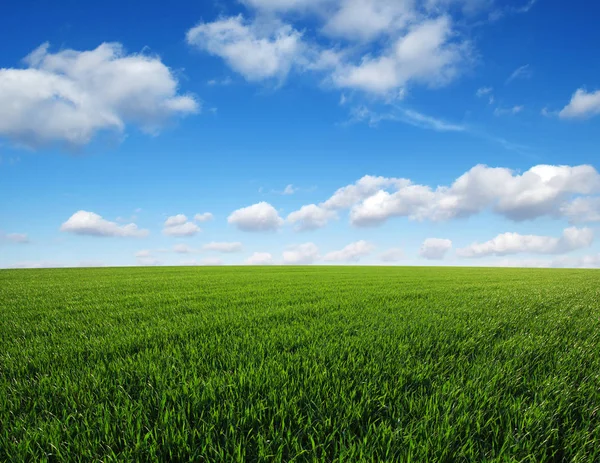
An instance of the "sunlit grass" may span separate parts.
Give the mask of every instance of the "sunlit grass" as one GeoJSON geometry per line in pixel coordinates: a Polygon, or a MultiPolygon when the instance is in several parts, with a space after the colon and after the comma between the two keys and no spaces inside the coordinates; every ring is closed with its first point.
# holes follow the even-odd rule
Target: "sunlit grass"
{"type": "Polygon", "coordinates": [[[222,268],[133,268],[0,271],[0,461],[289,461],[518,462],[600,461],[600,272],[567,270],[339,267],[230,267],[222,268]]]}

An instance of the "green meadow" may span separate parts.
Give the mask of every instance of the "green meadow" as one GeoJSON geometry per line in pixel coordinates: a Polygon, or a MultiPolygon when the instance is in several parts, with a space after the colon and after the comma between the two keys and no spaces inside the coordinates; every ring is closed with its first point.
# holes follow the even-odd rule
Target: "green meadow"
{"type": "Polygon", "coordinates": [[[369,267],[166,267],[152,268],[0,270],[0,462],[119,461],[234,462],[600,462],[600,270],[369,267]]]}

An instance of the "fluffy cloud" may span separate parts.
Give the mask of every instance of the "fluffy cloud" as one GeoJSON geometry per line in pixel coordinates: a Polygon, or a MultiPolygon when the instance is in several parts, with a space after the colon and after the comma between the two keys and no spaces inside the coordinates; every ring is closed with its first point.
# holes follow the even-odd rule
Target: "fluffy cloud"
{"type": "Polygon", "coordinates": [[[278,23],[274,25],[248,21],[244,20],[241,14],[237,16],[222,19],[209,23],[201,23],[187,32],[187,43],[225,60],[230,67],[250,81],[257,81],[274,78],[285,78],[294,64],[301,59],[305,49],[300,32],[287,25],[278,23]]]}
{"type": "Polygon", "coordinates": [[[139,229],[136,224],[132,223],[125,225],[119,225],[115,222],[108,221],[104,219],[99,215],[91,212],[80,210],[74,214],[65,222],[61,225],[60,230],[66,232],[82,235],[109,237],[144,237],[148,235],[150,231],[143,229],[139,229]]]}
{"type": "Polygon", "coordinates": [[[367,175],[360,179],[354,184],[340,188],[326,201],[321,205],[325,208],[330,209],[343,209],[348,208],[359,201],[369,197],[382,188],[390,187],[401,188],[410,185],[410,180],[399,178],[389,178],[378,176],[378,177],[367,175]]]}
{"type": "Polygon", "coordinates": [[[332,80],[337,87],[358,89],[372,93],[385,95],[404,88],[410,82],[422,83],[437,86],[448,83],[460,73],[460,66],[467,58],[469,49],[466,43],[457,43],[452,41],[453,33],[450,17],[443,16],[411,26],[407,33],[396,40],[389,49],[375,57],[364,56],[358,64],[343,64],[336,66],[332,74],[332,80]]]}
{"type": "Polygon", "coordinates": [[[362,257],[371,253],[375,246],[363,240],[359,240],[346,246],[340,250],[327,253],[324,258],[327,261],[343,261],[341,262],[358,261],[362,257]]]}
{"type": "Polygon", "coordinates": [[[254,252],[247,260],[246,258],[245,264],[250,265],[269,265],[273,264],[273,259],[271,254],[266,252],[254,252]]]}
{"type": "Polygon", "coordinates": [[[2,232],[0,232],[0,242],[5,241],[21,244],[26,244],[30,242],[28,235],[23,233],[11,233],[5,234],[2,232]]]}
{"type": "Polygon", "coordinates": [[[388,98],[402,96],[405,88],[412,84],[438,86],[448,83],[461,73],[470,56],[470,45],[455,29],[449,12],[457,12],[451,2],[441,1],[419,2],[399,0],[245,0],[245,4],[253,15],[244,18],[242,14],[199,24],[187,32],[187,43],[208,53],[221,57],[231,68],[252,82],[275,78],[282,80],[294,69],[300,72],[313,72],[325,77],[327,84],[335,87],[360,90],[388,98]],[[317,37],[307,37],[305,33],[306,20],[317,21],[317,37]]]}
{"type": "Polygon", "coordinates": [[[197,225],[187,219],[189,218],[183,214],[177,214],[177,215],[168,217],[164,224],[163,233],[168,236],[175,236],[180,237],[193,236],[202,230],[197,226],[197,225]]]}
{"type": "Polygon", "coordinates": [[[328,35],[345,38],[350,40],[371,41],[382,34],[402,30],[412,21],[417,18],[411,1],[393,0],[346,0],[338,2],[339,7],[327,20],[323,28],[324,32],[328,35]]]}
{"type": "MultiPolygon", "coordinates": [[[[313,205],[305,206],[306,210],[326,209],[324,210],[350,209],[349,215],[351,223],[356,226],[371,226],[378,225],[393,217],[407,217],[413,220],[426,220],[441,221],[471,216],[482,212],[488,209],[513,221],[529,220],[544,216],[557,217],[567,216],[580,219],[593,219],[596,206],[596,197],[581,196],[600,192],[600,175],[591,165],[569,166],[537,165],[521,174],[516,173],[509,169],[477,165],[458,178],[450,185],[433,188],[427,185],[414,184],[409,179],[365,176],[355,183],[339,189],[327,200],[317,206],[313,205]]],[[[299,214],[304,208],[292,214],[299,214]]]]}
{"type": "Polygon", "coordinates": [[[324,227],[330,220],[335,218],[338,216],[335,212],[313,204],[301,206],[300,210],[290,213],[287,218],[288,222],[295,225],[295,229],[298,231],[312,230],[324,227]]]}
{"type": "Polygon", "coordinates": [[[600,222],[600,197],[578,197],[569,203],[565,203],[561,208],[561,214],[569,218],[570,223],[595,222],[600,222]]]}
{"type": "Polygon", "coordinates": [[[399,248],[391,248],[381,253],[379,257],[382,262],[396,262],[402,260],[405,256],[403,250],[399,248]]]}
{"type": "Polygon", "coordinates": [[[209,212],[204,212],[206,213],[199,213],[194,216],[194,220],[197,222],[205,222],[213,220],[214,218],[213,214],[209,212]]]}
{"type": "Polygon", "coordinates": [[[149,250],[141,250],[137,252],[136,251],[135,257],[138,258],[142,258],[151,257],[151,251],[149,250]]]}
{"type": "Polygon", "coordinates": [[[587,118],[600,114],[600,90],[593,92],[588,92],[584,89],[580,88],[573,95],[570,102],[559,113],[559,117],[566,119],[569,118],[587,118]]]}
{"type": "Polygon", "coordinates": [[[228,223],[234,225],[240,230],[253,232],[260,231],[273,231],[278,229],[284,222],[274,207],[266,202],[259,202],[259,203],[234,211],[228,218],[228,223]]]}
{"type": "Polygon", "coordinates": [[[320,258],[318,247],[314,243],[311,242],[289,247],[286,251],[283,252],[283,259],[286,264],[311,264],[320,258]]]}
{"type": "Polygon", "coordinates": [[[501,234],[489,241],[482,243],[474,243],[465,248],[457,250],[457,255],[461,257],[467,257],[471,258],[495,255],[501,256],[505,255],[521,253],[550,254],[560,254],[569,252],[581,248],[588,247],[592,244],[594,236],[592,230],[588,228],[580,228],[571,227],[564,230],[560,238],[532,235],[521,235],[517,233],[507,233],[501,234]]]}
{"type": "Polygon", "coordinates": [[[204,245],[203,248],[204,250],[221,252],[225,253],[229,253],[238,252],[242,250],[242,242],[212,242],[204,245]]]}
{"type": "Polygon", "coordinates": [[[423,242],[419,251],[419,255],[424,258],[432,260],[442,260],[445,256],[452,246],[452,241],[448,239],[428,238],[423,242]]]}
{"type": "Polygon", "coordinates": [[[52,54],[47,43],[42,45],[25,58],[26,69],[10,68],[0,70],[0,135],[26,146],[34,147],[54,142],[74,146],[86,145],[99,131],[111,131],[122,132],[128,123],[135,124],[148,133],[156,133],[170,117],[198,112],[199,104],[191,95],[178,95],[178,82],[171,70],[157,57],[140,53],[127,55],[119,43],[103,43],[95,49],[87,51],[65,50],[52,54]]]}

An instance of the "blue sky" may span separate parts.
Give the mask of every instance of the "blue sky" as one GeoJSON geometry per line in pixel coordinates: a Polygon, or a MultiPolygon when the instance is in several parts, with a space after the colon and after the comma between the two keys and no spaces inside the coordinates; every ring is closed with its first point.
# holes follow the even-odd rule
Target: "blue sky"
{"type": "Polygon", "coordinates": [[[600,30],[596,25],[600,7],[590,2],[469,0],[273,0],[145,2],[143,9],[133,2],[80,2],[59,0],[10,2],[0,14],[0,37],[6,45],[0,54],[0,258],[1,268],[52,266],[241,264],[493,265],[599,267],[600,177],[598,166],[600,134],[600,30]]]}

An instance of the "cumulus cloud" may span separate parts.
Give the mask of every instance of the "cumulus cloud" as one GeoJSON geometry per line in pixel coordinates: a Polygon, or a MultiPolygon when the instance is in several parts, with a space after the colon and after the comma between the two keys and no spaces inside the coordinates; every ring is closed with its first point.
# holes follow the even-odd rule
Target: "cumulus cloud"
{"type": "Polygon", "coordinates": [[[577,206],[577,196],[600,192],[600,175],[591,165],[569,166],[537,165],[521,174],[516,173],[509,169],[477,165],[461,176],[450,185],[433,188],[427,185],[415,184],[408,179],[365,176],[354,184],[339,189],[318,207],[328,209],[350,209],[350,222],[356,226],[376,226],[393,217],[407,217],[412,220],[426,220],[441,221],[471,216],[489,209],[513,221],[522,221],[544,216],[559,217],[575,213],[569,207],[572,201],[577,206]]]}
{"type": "Polygon", "coordinates": [[[25,68],[10,68],[0,69],[0,135],[20,144],[35,147],[51,143],[79,146],[87,144],[100,131],[122,132],[128,124],[136,125],[146,132],[155,133],[171,118],[198,112],[200,105],[193,96],[178,94],[178,82],[173,72],[157,57],[141,53],[127,55],[119,43],[104,43],[92,50],[82,51],[68,49],[55,53],[49,52],[49,43],[44,43],[24,59],[25,68]]]}
{"type": "Polygon", "coordinates": [[[502,256],[512,254],[524,253],[547,254],[563,254],[578,249],[588,247],[592,244],[594,236],[592,230],[588,228],[581,228],[571,227],[564,230],[562,236],[558,238],[534,235],[523,235],[516,233],[504,233],[497,236],[491,240],[483,243],[474,243],[467,247],[457,250],[457,256],[462,257],[474,258],[495,255],[502,256]]]}
{"type": "Polygon", "coordinates": [[[241,251],[243,246],[241,242],[211,242],[204,245],[202,249],[209,251],[215,251],[225,253],[230,253],[237,252],[241,251]]]}
{"type": "Polygon", "coordinates": [[[278,229],[284,222],[274,207],[265,201],[234,211],[228,218],[228,223],[233,225],[243,231],[255,232],[262,231],[273,231],[278,229]]]}
{"type": "Polygon", "coordinates": [[[451,19],[446,15],[411,26],[407,33],[396,40],[389,49],[374,57],[365,56],[357,63],[347,63],[339,64],[334,68],[331,78],[334,84],[341,88],[351,88],[382,95],[402,89],[412,82],[436,86],[444,85],[454,79],[460,72],[461,66],[468,57],[469,49],[467,42],[454,42],[451,19]]]}
{"type": "Polygon", "coordinates": [[[331,220],[338,216],[335,212],[313,204],[303,206],[297,211],[290,213],[287,218],[287,221],[295,226],[294,228],[298,231],[314,230],[325,226],[331,220]]]}
{"type": "Polygon", "coordinates": [[[244,76],[249,82],[277,78],[280,82],[293,70],[324,75],[327,84],[334,87],[359,90],[388,98],[401,96],[409,85],[416,84],[432,86],[445,85],[459,75],[470,61],[471,45],[455,28],[449,12],[456,11],[450,2],[428,2],[427,6],[419,2],[395,0],[249,0],[243,2],[254,15],[225,17],[212,22],[204,22],[187,31],[187,42],[205,52],[222,58],[230,68],[244,76]],[[316,20],[316,37],[308,36],[305,25],[307,20],[316,20]]]}
{"type": "Polygon", "coordinates": [[[563,204],[561,208],[561,214],[567,217],[571,223],[600,222],[600,197],[595,196],[593,197],[579,197],[568,203],[563,204]]]}
{"type": "Polygon", "coordinates": [[[401,260],[405,258],[403,250],[399,248],[391,248],[381,253],[379,257],[382,262],[396,262],[401,260]]]}
{"type": "Polygon", "coordinates": [[[194,216],[194,220],[197,222],[205,222],[213,220],[214,218],[213,214],[209,212],[204,212],[206,213],[199,213],[194,216]]]}
{"type": "Polygon", "coordinates": [[[327,209],[345,209],[362,200],[369,197],[374,194],[382,188],[390,187],[401,188],[410,185],[410,180],[401,178],[388,178],[380,176],[376,176],[366,175],[360,179],[354,184],[340,188],[328,199],[321,205],[327,209]]]}
{"type": "Polygon", "coordinates": [[[345,246],[342,250],[329,252],[324,256],[324,260],[329,261],[339,261],[343,262],[356,261],[372,252],[375,246],[365,240],[361,240],[345,246]]]}
{"type": "Polygon", "coordinates": [[[60,226],[60,231],[72,233],[80,235],[86,235],[104,237],[144,237],[148,235],[150,231],[143,229],[139,229],[136,224],[132,223],[124,225],[120,225],[115,222],[108,221],[104,219],[96,213],[80,210],[74,214],[65,222],[60,226]]]}
{"type": "Polygon", "coordinates": [[[584,196],[600,192],[600,176],[593,166],[587,165],[574,166],[537,165],[520,174],[506,168],[477,165],[458,178],[450,185],[433,188],[427,185],[417,184],[408,179],[370,176],[363,177],[353,184],[340,188],[328,199],[321,203],[307,205],[289,215],[287,221],[294,224],[298,230],[324,227],[330,219],[338,216],[331,213],[338,210],[349,209],[350,224],[360,227],[380,225],[392,217],[407,217],[412,220],[443,221],[475,215],[488,209],[513,221],[529,220],[544,216],[553,217],[568,217],[573,221],[594,221],[599,205],[594,197],[584,196]]]}
{"type": "Polygon", "coordinates": [[[564,119],[575,118],[588,118],[600,114],[600,90],[593,92],[588,92],[584,89],[580,87],[573,95],[570,101],[559,113],[559,117],[564,119]]]}
{"type": "Polygon", "coordinates": [[[202,230],[196,224],[188,220],[187,216],[183,214],[177,214],[177,215],[168,217],[164,224],[163,231],[162,231],[164,235],[171,236],[182,237],[193,236],[202,230]]]}
{"type": "Polygon", "coordinates": [[[311,242],[307,243],[291,246],[285,251],[283,253],[283,259],[285,264],[294,264],[298,265],[303,264],[311,264],[320,258],[318,246],[311,242]]]}
{"type": "Polygon", "coordinates": [[[284,79],[294,64],[300,60],[305,51],[305,46],[302,41],[302,34],[289,25],[278,23],[273,25],[245,20],[242,15],[238,15],[208,23],[201,23],[191,29],[187,33],[187,42],[191,45],[225,60],[230,67],[250,81],[257,81],[275,78],[284,79]]]}
{"type": "Polygon", "coordinates": [[[452,241],[448,239],[428,238],[423,242],[419,251],[419,255],[425,259],[434,260],[443,260],[447,253],[451,248],[452,246],[452,241]]]}
{"type": "Polygon", "coordinates": [[[245,264],[250,265],[269,265],[273,264],[273,259],[271,254],[266,252],[254,252],[247,260],[246,258],[245,264]]]}

